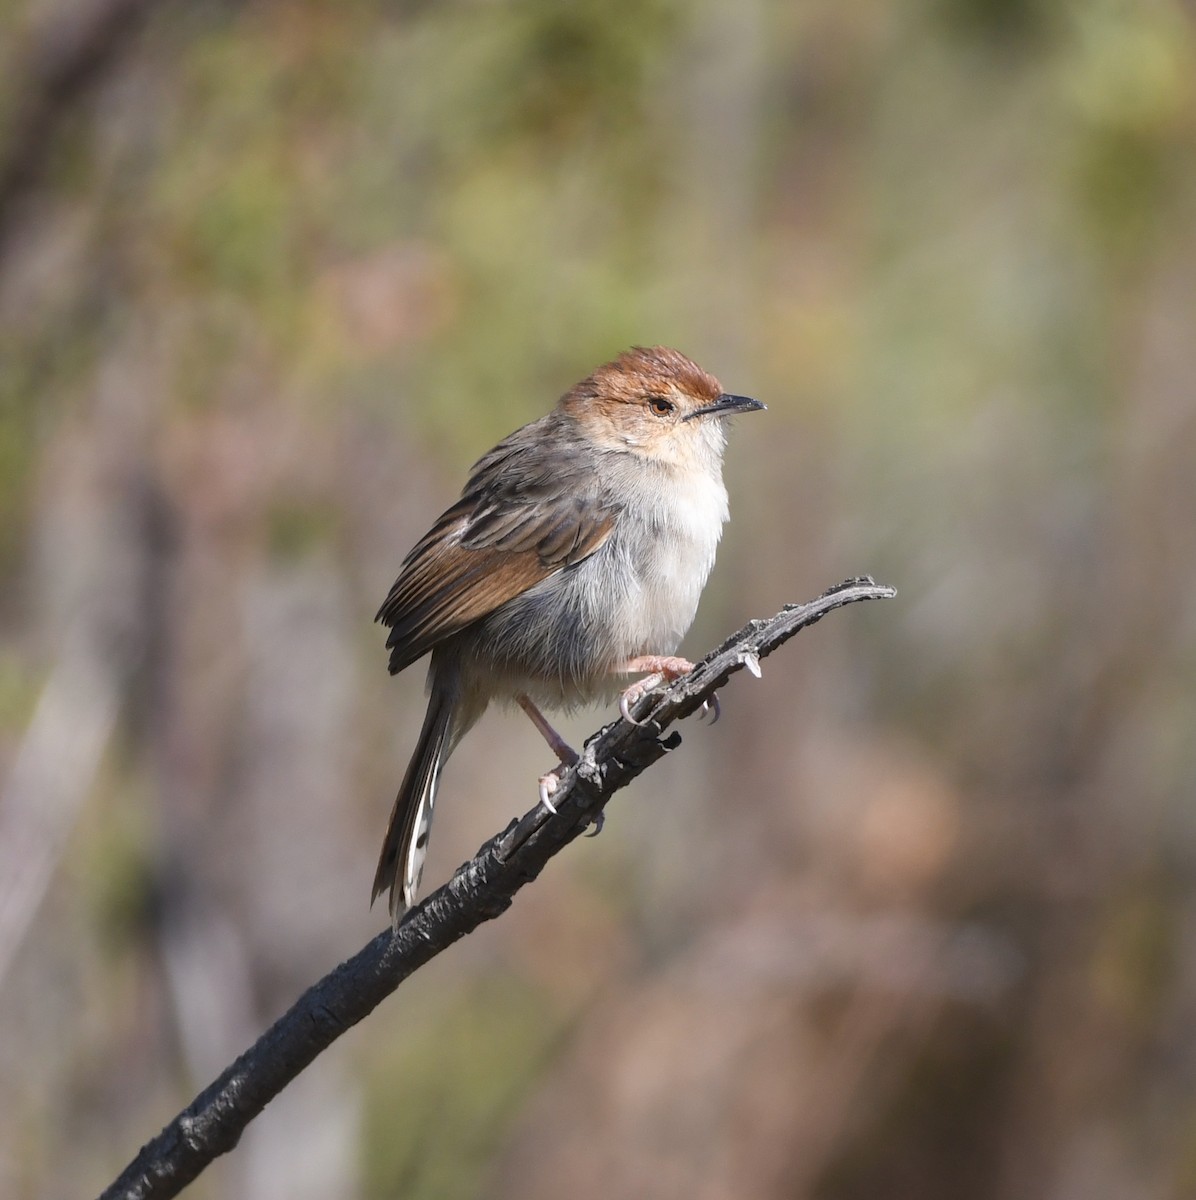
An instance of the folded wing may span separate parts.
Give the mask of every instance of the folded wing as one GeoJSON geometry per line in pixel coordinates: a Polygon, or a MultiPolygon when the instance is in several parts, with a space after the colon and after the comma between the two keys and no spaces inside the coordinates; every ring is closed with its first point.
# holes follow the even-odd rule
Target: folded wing
{"type": "Polygon", "coordinates": [[[547,436],[540,426],[555,415],[513,434],[476,464],[460,500],[446,511],[409,554],[376,619],[392,628],[386,644],[391,651],[390,672],[397,673],[443,641],[558,571],[574,567],[599,549],[613,530],[615,513],[602,499],[591,454],[571,445],[568,436],[547,436]]]}

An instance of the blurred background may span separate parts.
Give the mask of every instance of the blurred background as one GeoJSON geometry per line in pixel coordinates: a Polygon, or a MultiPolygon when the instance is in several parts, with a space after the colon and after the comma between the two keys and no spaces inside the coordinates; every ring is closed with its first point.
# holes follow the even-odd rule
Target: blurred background
{"type": "MultiPolygon", "coordinates": [[[[602,838],[572,845],[505,915],[434,962],[306,1072],[187,1194],[200,1198],[605,1197],[1147,1200],[1196,1194],[1196,27],[1180,0],[913,0],[909,3],[481,0],[309,3],[294,0],[7,0],[0,7],[0,1195],[19,1200],[91,1195],[316,978],[384,926],[367,902],[377,846],[423,712],[422,669],[391,679],[374,614],[408,548],[456,493],[477,456],[629,343],[672,343],[770,412],[737,423],[727,459],[733,518],[686,650],[697,656],[744,622],[868,571],[900,597],[836,613],[724,691],[721,723],[684,728],[685,746],[614,801],[602,838]]],[[[447,770],[424,888],[433,887],[533,799],[548,753],[525,719],[492,711],[447,770]]],[[[579,739],[612,715],[596,711],[565,723],[579,739]]]]}

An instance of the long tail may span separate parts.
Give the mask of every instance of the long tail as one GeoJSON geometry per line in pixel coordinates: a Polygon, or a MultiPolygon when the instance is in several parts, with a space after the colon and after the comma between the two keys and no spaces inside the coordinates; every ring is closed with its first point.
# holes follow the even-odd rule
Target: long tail
{"type": "Polygon", "coordinates": [[[403,913],[414,904],[424,862],[441,768],[452,748],[451,735],[455,703],[452,694],[433,685],[426,715],[419,739],[396,798],[383,844],[373,885],[371,903],[389,889],[389,907],[392,923],[396,928],[403,913]]]}

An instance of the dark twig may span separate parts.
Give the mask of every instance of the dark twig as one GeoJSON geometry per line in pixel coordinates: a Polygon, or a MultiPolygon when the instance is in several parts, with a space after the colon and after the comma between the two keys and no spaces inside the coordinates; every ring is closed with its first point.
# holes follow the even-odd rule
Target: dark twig
{"type": "Polygon", "coordinates": [[[893,597],[895,591],[864,578],[847,581],[809,604],[788,606],[772,619],[752,621],[667,689],[642,697],[633,714],[643,725],[616,720],[588,740],[577,765],[564,773],[554,798],[559,812],[554,817],[539,805],[490,841],[443,886],[409,912],[396,932],[385,931],[303,994],[293,1007],[142,1150],[117,1180],[103,1194],[102,1200],[143,1200],[175,1196],[216,1157],[234,1148],[245,1127],[277,1094],[339,1036],[362,1019],[419,967],[484,922],[502,914],[517,891],[538,875],[550,858],[597,820],[610,797],[681,741],[675,732],[660,740],[667,727],[694,712],[739,669],[758,670],[758,661],[836,608],[858,601],[893,597]]]}

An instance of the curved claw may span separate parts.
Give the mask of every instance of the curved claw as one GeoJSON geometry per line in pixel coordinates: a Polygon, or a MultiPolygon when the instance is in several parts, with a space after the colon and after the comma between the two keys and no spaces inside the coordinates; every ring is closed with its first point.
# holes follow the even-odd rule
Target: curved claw
{"type": "Polygon", "coordinates": [[[665,677],[660,671],[649,675],[625,689],[620,698],[619,709],[622,716],[630,723],[637,726],[643,726],[648,722],[638,720],[631,716],[630,708],[646,694],[665,682],[665,677]]]}
{"type": "Polygon", "coordinates": [[[594,818],[591,829],[583,836],[588,837],[597,837],[602,831],[605,821],[604,811],[600,810],[594,818]]]}
{"type": "Polygon", "coordinates": [[[630,713],[631,705],[638,701],[643,693],[632,695],[634,688],[630,688],[621,695],[618,706],[623,719],[629,723],[638,726],[643,726],[646,722],[638,720],[630,713]]]}
{"type": "Polygon", "coordinates": [[[552,802],[550,797],[556,790],[559,780],[556,772],[552,771],[541,777],[539,781],[539,798],[541,803],[551,814],[556,815],[558,810],[552,802]]]}
{"type": "Polygon", "coordinates": [[[711,726],[717,723],[721,716],[721,705],[717,692],[704,701],[699,711],[699,719],[711,726]]]}

